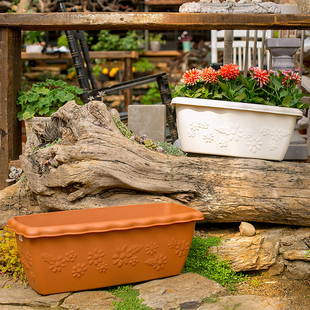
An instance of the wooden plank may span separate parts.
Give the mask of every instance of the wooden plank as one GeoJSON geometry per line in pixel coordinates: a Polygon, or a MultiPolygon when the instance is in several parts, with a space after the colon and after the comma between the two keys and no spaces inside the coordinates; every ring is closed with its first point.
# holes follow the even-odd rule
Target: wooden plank
{"type": "MultiPolygon", "coordinates": [[[[125,59],[127,58],[136,59],[140,58],[138,52],[134,51],[91,51],[89,52],[91,60],[92,59],[125,59]]],[[[72,59],[71,53],[70,52],[66,53],[55,53],[51,54],[39,53],[30,53],[22,52],[20,57],[24,60],[63,60],[72,59]]]]}
{"type": "Polygon", "coordinates": [[[18,92],[21,88],[21,82],[22,68],[20,52],[21,46],[21,34],[18,29],[6,28],[0,28],[0,61],[1,65],[0,84],[0,190],[6,187],[9,184],[4,180],[8,179],[9,163],[12,160],[16,160],[22,152],[21,131],[21,124],[16,117],[18,109],[16,103],[18,92]]]}
{"type": "Polygon", "coordinates": [[[199,2],[199,0],[191,1],[193,0],[145,0],[145,4],[148,5],[153,5],[151,6],[160,5],[182,5],[183,3],[192,2],[199,2]]]}
{"type": "Polygon", "coordinates": [[[179,57],[183,55],[179,52],[175,50],[161,50],[157,52],[147,51],[140,54],[140,55],[144,57],[179,57]]]}
{"type": "Polygon", "coordinates": [[[44,13],[10,14],[4,13],[0,14],[0,26],[13,27],[18,27],[24,30],[43,30],[47,31],[66,30],[99,30],[103,29],[110,30],[116,30],[121,29],[128,30],[132,29],[165,30],[200,30],[225,29],[310,29],[310,15],[288,14],[262,14],[208,13],[146,13],[142,12],[128,13],[82,13],[44,13]]]}

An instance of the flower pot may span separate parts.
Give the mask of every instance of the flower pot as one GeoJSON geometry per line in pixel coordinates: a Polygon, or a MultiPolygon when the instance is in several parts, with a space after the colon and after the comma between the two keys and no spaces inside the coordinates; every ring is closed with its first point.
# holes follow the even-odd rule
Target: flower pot
{"type": "Polygon", "coordinates": [[[43,46],[41,45],[34,44],[32,45],[27,45],[26,48],[26,52],[29,53],[41,53],[43,49],[43,46]]]}
{"type": "Polygon", "coordinates": [[[65,211],[16,217],[9,220],[7,224],[9,228],[16,232],[17,247],[21,257],[22,264],[31,287],[42,295],[71,291],[76,291],[143,281],[180,274],[190,247],[196,220],[203,220],[203,215],[197,211],[181,205],[166,203],[155,204],[136,205],[65,211]]]}
{"type": "Polygon", "coordinates": [[[296,116],[302,116],[302,112],[297,109],[272,106],[215,100],[198,99],[182,97],[177,97],[172,100],[172,104],[176,105],[177,119],[177,127],[182,150],[186,152],[253,158],[276,160],[282,160],[284,157],[290,142],[296,121],[296,116]]]}
{"type": "Polygon", "coordinates": [[[184,52],[189,52],[191,49],[191,41],[183,41],[182,43],[182,47],[184,52]]]}
{"type": "Polygon", "coordinates": [[[161,43],[158,41],[150,41],[150,45],[152,53],[153,52],[158,52],[160,49],[161,43]]]}

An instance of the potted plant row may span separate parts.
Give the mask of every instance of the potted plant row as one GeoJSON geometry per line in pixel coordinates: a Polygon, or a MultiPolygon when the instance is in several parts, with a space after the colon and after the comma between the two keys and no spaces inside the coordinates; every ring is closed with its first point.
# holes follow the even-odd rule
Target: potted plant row
{"type": "Polygon", "coordinates": [[[172,104],[176,105],[177,117],[177,124],[181,147],[186,152],[265,159],[274,160],[282,160],[288,148],[296,121],[296,117],[302,117],[302,110],[309,106],[301,101],[304,94],[297,86],[300,82],[300,76],[290,70],[286,71],[269,71],[251,67],[249,71],[249,77],[240,73],[238,65],[228,64],[216,70],[211,67],[200,70],[194,68],[185,72],[180,83],[175,88],[177,97],[172,100],[172,104]]]}

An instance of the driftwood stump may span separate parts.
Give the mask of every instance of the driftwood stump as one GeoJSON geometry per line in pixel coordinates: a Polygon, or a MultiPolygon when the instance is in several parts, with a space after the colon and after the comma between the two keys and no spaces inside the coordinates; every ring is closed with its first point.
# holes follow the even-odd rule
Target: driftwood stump
{"type": "Polygon", "coordinates": [[[173,201],[177,200],[202,212],[205,222],[238,222],[242,221],[286,224],[293,225],[310,226],[310,167],[308,163],[279,162],[260,160],[211,156],[191,157],[182,157],[163,154],[148,149],[124,137],[115,125],[110,113],[102,102],[93,101],[83,106],[76,105],[72,100],[52,115],[52,121],[61,120],[62,142],[21,157],[22,167],[27,177],[30,188],[36,195],[42,210],[64,210],[105,206],[105,199],[115,191],[129,197],[132,203],[133,192],[143,196],[157,195],[173,201]]]}

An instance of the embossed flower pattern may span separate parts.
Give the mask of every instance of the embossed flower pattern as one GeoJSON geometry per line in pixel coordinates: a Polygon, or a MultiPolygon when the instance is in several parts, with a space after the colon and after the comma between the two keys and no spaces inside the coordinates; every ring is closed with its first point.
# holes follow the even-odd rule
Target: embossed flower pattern
{"type": "Polygon", "coordinates": [[[102,249],[98,249],[96,248],[92,251],[88,252],[88,256],[87,258],[90,265],[94,264],[95,266],[103,262],[103,258],[105,255],[102,249]]]}
{"type": "Polygon", "coordinates": [[[73,277],[76,278],[80,278],[87,270],[87,268],[84,263],[78,264],[77,265],[72,267],[72,271],[71,272],[73,277]]]}
{"type": "Polygon", "coordinates": [[[208,123],[204,122],[191,122],[190,125],[190,129],[188,133],[188,136],[192,138],[194,138],[196,134],[199,130],[206,129],[208,129],[209,125],[208,123]]]}
{"type": "Polygon", "coordinates": [[[168,246],[170,249],[174,249],[177,243],[176,239],[174,238],[173,238],[168,242],[168,246]]]}
{"type": "Polygon", "coordinates": [[[147,255],[153,255],[157,252],[158,246],[159,245],[155,242],[150,242],[150,243],[146,245],[146,251],[147,255]]]}
{"type": "Polygon", "coordinates": [[[278,146],[277,142],[273,141],[268,144],[268,149],[269,147],[270,151],[275,151],[276,150],[278,146]]]}
{"type": "Polygon", "coordinates": [[[129,264],[133,266],[135,266],[139,261],[137,256],[132,256],[129,261],[129,264]]]}
{"type": "Polygon", "coordinates": [[[228,140],[224,138],[223,138],[219,140],[219,144],[221,148],[227,147],[228,145],[228,140]]]}
{"type": "Polygon", "coordinates": [[[158,271],[159,271],[164,268],[164,265],[167,264],[167,257],[162,254],[160,254],[160,255],[146,261],[144,262],[149,266],[151,266],[158,271]]]}
{"type": "Polygon", "coordinates": [[[240,127],[240,124],[238,123],[235,124],[231,122],[229,123],[229,127],[227,126],[221,126],[214,129],[221,133],[227,135],[229,140],[232,141],[232,140],[239,141],[239,138],[242,138],[242,129],[238,128],[240,127]]]}
{"type": "Polygon", "coordinates": [[[97,265],[97,270],[101,273],[105,273],[108,268],[108,265],[104,262],[100,263],[97,265]]]}
{"type": "Polygon", "coordinates": [[[66,254],[66,261],[69,262],[74,262],[74,261],[76,257],[77,256],[75,252],[71,251],[67,253],[66,254]]]}
{"type": "Polygon", "coordinates": [[[127,245],[125,245],[121,248],[118,248],[118,247],[115,249],[116,253],[111,257],[114,259],[113,264],[119,266],[117,267],[122,267],[124,263],[125,264],[127,265],[129,262],[131,257],[135,254],[139,252],[143,246],[138,244],[128,248],[127,249],[127,245]]]}
{"type": "Polygon", "coordinates": [[[289,131],[280,129],[276,127],[274,129],[270,130],[270,134],[272,138],[272,140],[278,141],[279,140],[286,136],[288,136],[290,134],[289,131]]]}
{"type": "Polygon", "coordinates": [[[246,143],[249,147],[249,150],[253,152],[254,153],[255,153],[259,150],[260,150],[262,145],[261,138],[255,138],[254,136],[253,140],[249,141],[246,143]]]}
{"type": "Polygon", "coordinates": [[[53,271],[54,273],[59,272],[65,267],[65,259],[61,256],[56,257],[58,258],[53,258],[51,261],[50,259],[49,266],[50,264],[49,269],[53,271]]]}
{"type": "Polygon", "coordinates": [[[177,254],[180,258],[182,256],[186,256],[189,250],[190,246],[188,242],[185,241],[187,240],[183,240],[181,243],[179,240],[175,246],[175,250],[176,256],[177,254]]]}
{"type": "Polygon", "coordinates": [[[204,139],[206,143],[212,143],[210,142],[214,141],[214,134],[212,133],[205,133],[207,134],[203,135],[203,141],[204,139]]]}

